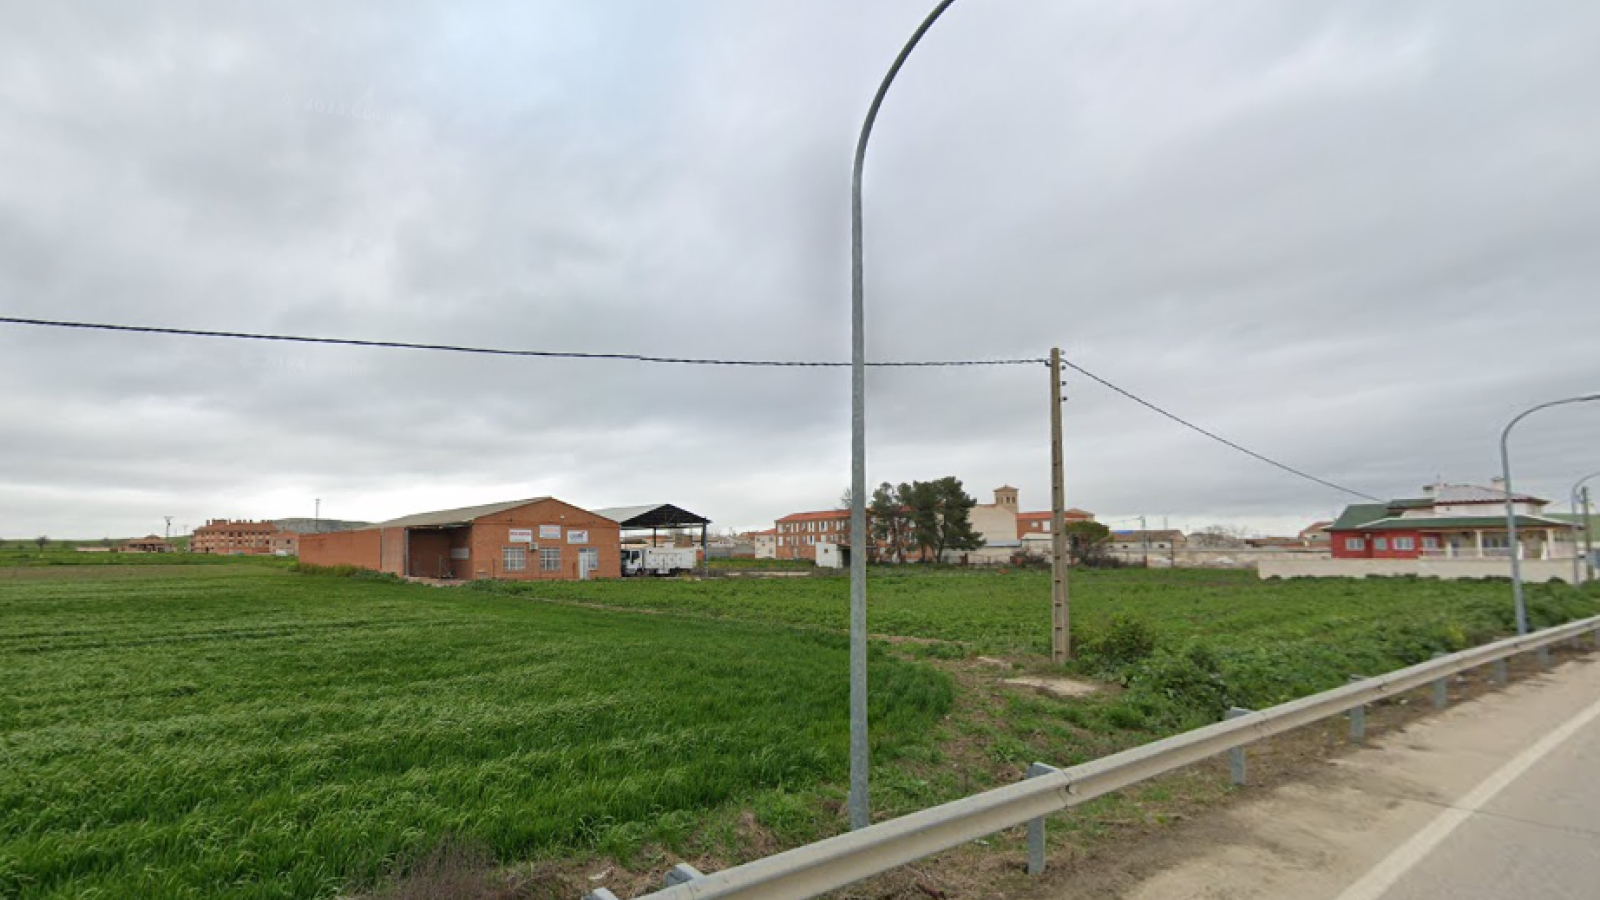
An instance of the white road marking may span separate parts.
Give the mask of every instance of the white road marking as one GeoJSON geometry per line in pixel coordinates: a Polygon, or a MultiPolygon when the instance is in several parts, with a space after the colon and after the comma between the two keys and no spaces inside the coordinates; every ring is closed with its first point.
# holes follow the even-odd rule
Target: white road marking
{"type": "Polygon", "coordinates": [[[1483,781],[1458,803],[1445,811],[1338,896],[1337,900],[1378,900],[1410,870],[1486,804],[1550,753],[1595,719],[1600,717],[1600,701],[1597,701],[1520,754],[1483,781]]]}

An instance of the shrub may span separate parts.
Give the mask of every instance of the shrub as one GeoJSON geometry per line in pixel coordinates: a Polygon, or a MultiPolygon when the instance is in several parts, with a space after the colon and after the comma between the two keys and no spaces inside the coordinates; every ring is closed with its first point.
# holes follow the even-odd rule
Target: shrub
{"type": "Polygon", "coordinates": [[[1234,692],[1220,671],[1219,659],[1204,645],[1192,645],[1180,653],[1158,653],[1135,667],[1128,677],[1129,700],[1145,708],[1151,717],[1170,725],[1196,724],[1214,722],[1234,703],[1234,692]]]}
{"type": "Polygon", "coordinates": [[[1088,650],[1102,669],[1111,670],[1123,669],[1149,657],[1156,651],[1158,642],[1155,630],[1142,620],[1131,616],[1119,614],[1113,617],[1104,633],[1091,643],[1088,650]]]}

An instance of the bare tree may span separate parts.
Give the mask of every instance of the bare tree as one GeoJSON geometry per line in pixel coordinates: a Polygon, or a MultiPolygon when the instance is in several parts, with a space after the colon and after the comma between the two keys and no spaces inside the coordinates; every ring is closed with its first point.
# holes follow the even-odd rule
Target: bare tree
{"type": "Polygon", "coordinates": [[[34,541],[41,551],[45,550],[51,540],[47,536],[42,535],[35,538],[34,541]]]}
{"type": "Polygon", "coordinates": [[[1247,532],[1243,529],[1231,527],[1219,524],[1213,524],[1188,536],[1188,542],[1193,546],[1210,549],[1240,547],[1247,532]]]}

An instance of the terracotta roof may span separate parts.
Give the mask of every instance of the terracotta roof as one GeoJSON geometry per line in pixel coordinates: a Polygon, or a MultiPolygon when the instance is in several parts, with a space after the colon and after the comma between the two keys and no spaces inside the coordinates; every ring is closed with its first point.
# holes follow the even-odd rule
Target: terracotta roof
{"type": "MultiPolygon", "coordinates": [[[[1051,511],[1036,511],[1034,512],[1019,512],[1016,517],[1020,520],[1032,521],[1037,520],[1048,520],[1053,516],[1051,511]]],[[[1093,513],[1077,508],[1069,508],[1064,511],[1064,517],[1071,518],[1093,519],[1093,513]]]]}
{"type": "Polygon", "coordinates": [[[828,510],[826,511],[819,511],[795,513],[788,515],[776,520],[778,522],[787,522],[817,520],[825,520],[839,518],[848,518],[851,514],[849,510],[828,510]]]}

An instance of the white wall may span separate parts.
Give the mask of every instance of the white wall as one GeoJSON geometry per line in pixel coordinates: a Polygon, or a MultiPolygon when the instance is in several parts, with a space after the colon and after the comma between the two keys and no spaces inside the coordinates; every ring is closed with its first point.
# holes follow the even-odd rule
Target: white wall
{"type": "Polygon", "coordinates": [[[970,521],[974,529],[981,534],[986,544],[1017,541],[1016,514],[1014,510],[996,505],[977,505],[970,510],[970,521]]]}
{"type": "Polygon", "coordinates": [[[819,543],[815,545],[816,562],[817,568],[842,568],[842,555],[837,544],[831,543],[819,543]]]}
{"type": "MultiPolygon", "coordinates": [[[[1511,578],[1509,560],[1494,559],[1320,559],[1296,556],[1261,560],[1257,564],[1261,578],[1338,577],[1398,576],[1405,575],[1451,579],[1495,577],[1511,578]]],[[[1524,560],[1521,567],[1524,580],[1528,582],[1570,581],[1572,576],[1571,560],[1524,560]]]]}

